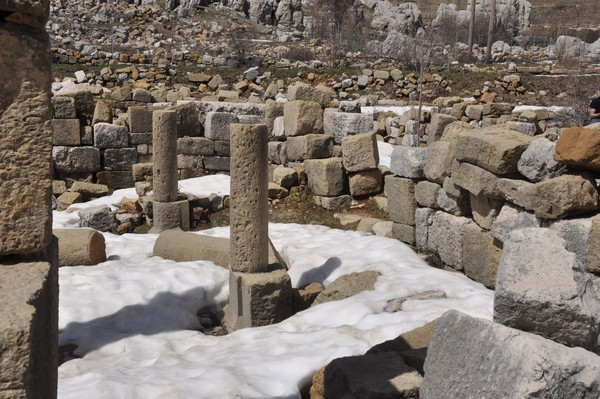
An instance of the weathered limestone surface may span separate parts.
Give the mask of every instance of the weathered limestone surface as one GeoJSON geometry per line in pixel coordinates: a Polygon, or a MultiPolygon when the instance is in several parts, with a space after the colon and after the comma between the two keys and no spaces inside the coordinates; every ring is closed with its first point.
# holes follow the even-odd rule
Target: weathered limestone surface
{"type": "Polygon", "coordinates": [[[348,175],[348,183],[351,196],[355,197],[369,195],[378,193],[382,191],[382,177],[381,172],[378,168],[351,173],[348,175]]]}
{"type": "Polygon", "coordinates": [[[106,252],[104,236],[100,233],[92,229],[84,228],[82,229],[54,229],[53,234],[57,237],[59,248],[58,260],[60,266],[94,265],[106,261],[106,252]]]}
{"type": "Polygon", "coordinates": [[[153,203],[153,220],[154,224],[151,230],[152,233],[158,233],[164,230],[179,228],[183,230],[190,230],[189,202],[186,200],[163,202],[154,200],[153,203]]]}
{"type": "Polygon", "coordinates": [[[336,157],[332,158],[317,160],[308,160],[304,163],[306,173],[308,177],[308,184],[311,191],[318,195],[332,197],[343,195],[346,183],[345,175],[342,163],[342,158],[336,157]]]}
{"type": "Polygon", "coordinates": [[[544,138],[540,138],[533,141],[523,153],[517,165],[519,172],[528,179],[533,182],[537,182],[561,175],[566,172],[566,167],[560,164],[553,159],[555,151],[556,144],[544,138]]]}
{"type": "Polygon", "coordinates": [[[473,220],[481,227],[485,229],[490,230],[493,223],[503,207],[503,201],[493,199],[483,196],[477,196],[470,194],[470,204],[473,220]]]}
{"type": "Polygon", "coordinates": [[[600,275],[600,216],[596,216],[591,219],[591,225],[589,235],[587,242],[588,252],[588,261],[587,263],[589,271],[600,275]]]}
{"type": "MultiPolygon", "coordinates": [[[[50,86],[51,80],[49,42],[47,33],[37,32],[27,27],[6,22],[0,25],[0,76],[1,87],[0,108],[0,255],[38,251],[47,247],[51,239],[51,216],[52,144],[50,86]]],[[[0,2],[0,10],[30,13],[38,23],[47,18],[48,1],[38,2],[6,0],[0,2]]]]}
{"type": "Polygon", "coordinates": [[[236,272],[254,273],[268,271],[268,176],[267,172],[268,164],[267,144],[268,140],[268,133],[266,125],[253,125],[233,124],[230,131],[232,156],[231,160],[231,251],[231,271],[236,272]]]}
{"type": "Polygon", "coordinates": [[[0,352],[0,398],[57,398],[58,340],[58,274],[55,243],[54,242],[49,261],[26,262],[1,265],[2,275],[0,282],[0,352]]]}
{"type": "Polygon", "coordinates": [[[495,198],[501,197],[501,195],[496,188],[498,177],[492,173],[478,166],[465,162],[454,161],[452,165],[452,172],[451,170],[452,181],[457,185],[468,191],[472,194],[477,196],[482,195],[495,198]]]}
{"type": "Polygon", "coordinates": [[[372,115],[367,114],[340,112],[332,112],[327,115],[327,120],[325,134],[333,137],[334,141],[338,144],[341,143],[344,138],[348,136],[367,133],[371,131],[373,127],[373,119],[372,115]]]}
{"type": "Polygon", "coordinates": [[[424,178],[424,168],[427,157],[428,149],[424,148],[403,146],[398,146],[392,151],[391,158],[390,170],[397,175],[408,178],[424,178]]]}
{"type": "Polygon", "coordinates": [[[342,157],[344,168],[349,172],[354,172],[377,168],[379,163],[379,154],[375,134],[365,133],[367,134],[359,134],[352,136],[344,137],[341,142],[342,150],[342,157]]]}
{"type": "Polygon", "coordinates": [[[385,177],[384,191],[388,200],[389,212],[391,220],[397,223],[414,226],[415,222],[415,212],[416,208],[415,191],[415,185],[412,180],[391,175],[385,177]]]}
{"type": "Polygon", "coordinates": [[[589,399],[600,396],[600,385],[597,380],[600,373],[600,357],[579,347],[572,349],[535,335],[523,332],[481,319],[471,317],[456,311],[451,311],[444,314],[438,321],[436,330],[429,346],[425,366],[425,377],[420,390],[420,399],[459,398],[558,398],[589,399]]]}
{"type": "Polygon", "coordinates": [[[428,232],[428,248],[438,254],[441,261],[457,270],[463,270],[463,258],[464,236],[465,229],[468,224],[473,223],[467,218],[458,216],[454,216],[444,212],[439,211],[432,217],[428,232]]]}
{"type": "Polygon", "coordinates": [[[490,231],[493,237],[503,242],[507,240],[512,231],[524,228],[533,227],[541,227],[541,221],[533,214],[511,204],[506,204],[501,208],[500,212],[496,218],[492,223],[490,231]]]}
{"type": "Polygon", "coordinates": [[[537,334],[568,346],[579,346],[598,353],[600,349],[600,298],[593,283],[572,252],[567,251],[564,247],[564,242],[555,231],[544,228],[529,228],[513,232],[505,243],[499,267],[494,302],[494,320],[504,325],[537,334]]]}
{"type": "Polygon", "coordinates": [[[286,136],[296,136],[315,133],[323,133],[323,112],[319,104],[311,101],[298,101],[285,102],[284,109],[284,128],[286,136]]]}
{"type": "Polygon", "coordinates": [[[536,215],[541,218],[552,219],[593,211],[598,209],[598,193],[596,184],[594,179],[588,177],[576,175],[564,175],[537,183],[530,188],[529,193],[530,204],[536,215]]]}
{"type": "Polygon", "coordinates": [[[289,161],[301,161],[307,159],[319,159],[331,157],[333,149],[333,140],[329,137],[322,134],[305,134],[307,135],[287,137],[287,156],[289,161]]]}
{"type": "Polygon", "coordinates": [[[492,289],[495,287],[498,267],[502,253],[502,249],[500,243],[492,237],[490,233],[473,223],[468,223],[464,229],[463,264],[465,274],[473,280],[479,282],[492,289]]]}
{"type": "Polygon", "coordinates": [[[428,148],[428,152],[423,171],[425,176],[428,180],[439,184],[443,184],[445,178],[450,174],[453,156],[451,151],[452,145],[449,141],[438,141],[431,144],[428,148]]]}
{"type": "Polygon", "coordinates": [[[318,295],[313,304],[314,305],[347,298],[366,290],[373,290],[377,279],[380,275],[380,272],[368,270],[361,272],[353,273],[341,276],[330,284],[318,295]]]}
{"type": "Polygon", "coordinates": [[[586,169],[596,171],[600,171],[600,136],[596,130],[592,129],[577,127],[572,127],[565,130],[561,135],[556,143],[556,147],[554,156],[554,160],[562,164],[577,167],[575,168],[586,169]]]}
{"type": "Polygon", "coordinates": [[[162,110],[153,112],[153,192],[154,200],[160,202],[168,202],[175,201],[178,195],[177,162],[177,128],[176,113],[173,111],[166,111],[162,110]]]}

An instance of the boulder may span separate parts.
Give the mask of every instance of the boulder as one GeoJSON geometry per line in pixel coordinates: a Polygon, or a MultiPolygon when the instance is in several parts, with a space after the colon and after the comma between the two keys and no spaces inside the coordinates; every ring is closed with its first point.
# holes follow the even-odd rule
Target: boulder
{"type": "Polygon", "coordinates": [[[507,326],[534,333],[568,346],[579,346],[598,353],[600,349],[600,296],[592,281],[576,258],[575,254],[566,250],[564,242],[555,231],[544,228],[529,228],[513,232],[505,243],[499,267],[494,302],[494,321],[507,326]]]}
{"type": "Polygon", "coordinates": [[[308,134],[300,136],[292,136],[287,138],[287,158],[291,161],[302,161],[306,159],[317,159],[328,158],[332,156],[333,148],[333,140],[329,137],[322,134],[308,134]]]}
{"type": "Polygon", "coordinates": [[[456,311],[448,311],[438,320],[437,327],[429,346],[424,368],[425,374],[420,391],[420,399],[459,398],[561,398],[586,399],[600,395],[600,385],[597,377],[600,373],[600,359],[597,355],[580,348],[571,349],[541,337],[485,320],[471,317],[456,311]]]}
{"type": "Polygon", "coordinates": [[[571,166],[575,168],[590,170],[598,172],[600,169],[600,136],[596,130],[587,128],[577,127],[572,127],[563,131],[556,143],[554,160],[561,164],[571,166]]]}

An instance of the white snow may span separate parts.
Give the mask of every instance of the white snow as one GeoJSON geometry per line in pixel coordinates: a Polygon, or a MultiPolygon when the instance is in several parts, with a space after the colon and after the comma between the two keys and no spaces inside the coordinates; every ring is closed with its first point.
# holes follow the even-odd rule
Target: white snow
{"type": "MultiPolygon", "coordinates": [[[[300,286],[312,281],[328,284],[343,274],[373,269],[381,273],[374,290],[363,292],[350,298],[315,306],[275,325],[240,330],[223,337],[206,336],[200,332],[196,313],[199,308],[224,306],[228,297],[228,271],[208,261],[178,262],[151,256],[156,235],[125,234],[121,236],[105,233],[108,261],[96,266],[64,267],[60,269],[59,345],[72,344],[79,346],[75,353],[84,357],[61,364],[59,371],[59,398],[115,399],[268,397],[297,398],[302,387],[308,385],[315,371],[337,357],[362,354],[372,346],[433,320],[449,309],[457,309],[473,316],[492,319],[493,292],[461,275],[429,267],[410,249],[399,241],[358,232],[340,231],[317,225],[269,224],[269,236],[288,264],[293,286],[300,286]],[[388,300],[433,290],[446,291],[447,299],[408,300],[400,312],[388,313],[383,311],[388,300]]],[[[229,186],[229,178],[210,176],[179,182],[183,191],[226,194],[229,186]]],[[[54,212],[55,227],[76,227],[77,213],[54,212]]],[[[114,195],[97,202],[113,205],[132,192],[119,189],[114,195]]],[[[224,237],[229,235],[228,228],[219,228],[201,233],[224,237]]]]}

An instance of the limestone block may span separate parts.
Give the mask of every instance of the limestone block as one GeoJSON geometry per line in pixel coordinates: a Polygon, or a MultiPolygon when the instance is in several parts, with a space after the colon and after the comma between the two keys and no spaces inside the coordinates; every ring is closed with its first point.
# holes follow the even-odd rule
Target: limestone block
{"type": "Polygon", "coordinates": [[[204,157],[204,166],[207,171],[230,171],[231,165],[231,157],[221,157],[216,156],[212,157],[204,157]]]}
{"type": "Polygon", "coordinates": [[[432,218],[436,211],[430,208],[417,208],[415,212],[415,243],[418,249],[423,250],[428,250],[428,233],[432,220],[432,218]]]}
{"type": "Polygon", "coordinates": [[[535,136],[537,133],[537,127],[535,123],[524,122],[518,121],[509,121],[505,123],[506,127],[510,129],[529,136],[535,136]]]}
{"type": "Polygon", "coordinates": [[[457,119],[451,115],[447,115],[440,113],[432,114],[431,121],[426,128],[427,138],[427,142],[428,146],[441,139],[445,128],[450,124],[456,121],[457,119]]]}
{"type": "Polygon", "coordinates": [[[496,200],[482,195],[476,196],[470,193],[470,203],[473,219],[479,226],[487,230],[490,230],[493,223],[500,212],[504,204],[503,200],[496,200]]]}
{"type": "Polygon", "coordinates": [[[348,179],[349,183],[350,196],[357,197],[380,193],[382,190],[382,175],[380,170],[376,168],[377,169],[373,169],[350,173],[348,179]]]}
{"type": "Polygon", "coordinates": [[[134,182],[132,173],[129,169],[128,171],[103,171],[97,172],[96,177],[98,183],[108,186],[111,189],[115,189],[130,188],[134,186],[134,182]]]}
{"type": "Polygon", "coordinates": [[[334,197],[342,195],[346,186],[346,179],[342,163],[342,159],[338,157],[315,160],[306,160],[304,163],[307,176],[309,189],[314,193],[318,195],[334,197]]]}
{"type": "Polygon", "coordinates": [[[587,267],[589,271],[596,274],[600,274],[600,216],[596,215],[591,220],[591,224],[588,239],[586,243],[587,247],[588,258],[587,267]]]}
{"type": "Polygon", "coordinates": [[[53,145],[64,146],[77,146],[81,144],[80,131],[80,124],[78,119],[53,119],[52,122],[53,140],[52,138],[53,145]]]}
{"type": "Polygon", "coordinates": [[[552,221],[548,221],[544,227],[547,227],[556,232],[560,238],[564,239],[564,246],[566,250],[575,254],[579,263],[585,268],[587,268],[589,255],[588,248],[588,242],[592,227],[593,218],[574,218],[572,219],[568,219],[552,221]]]}
{"type": "Polygon", "coordinates": [[[393,222],[391,237],[399,240],[409,245],[416,245],[416,230],[415,226],[403,224],[393,222]]]}
{"type": "Polygon", "coordinates": [[[439,211],[432,216],[430,225],[428,231],[428,240],[427,247],[431,250],[438,254],[441,261],[445,264],[457,270],[463,270],[464,235],[466,226],[474,222],[464,217],[451,215],[445,212],[439,211]]]}
{"type": "Polygon", "coordinates": [[[274,271],[259,273],[252,273],[230,272],[230,294],[229,303],[225,313],[224,323],[229,331],[250,327],[255,327],[273,324],[282,321],[291,315],[293,293],[290,278],[285,270],[280,269],[274,271]]]}
{"type": "Polygon", "coordinates": [[[402,224],[414,226],[415,222],[415,212],[416,208],[415,191],[415,183],[410,179],[402,178],[391,175],[385,177],[384,191],[388,201],[390,220],[402,224]]]}
{"type": "Polygon", "coordinates": [[[297,82],[289,85],[287,96],[290,101],[298,100],[316,102],[323,108],[328,107],[333,97],[334,91],[326,87],[319,86],[315,87],[305,83],[297,82]]]}
{"type": "Polygon", "coordinates": [[[132,145],[148,144],[152,144],[152,133],[150,130],[149,132],[139,133],[130,133],[129,136],[129,144],[132,145]]]}
{"type": "Polygon", "coordinates": [[[323,133],[323,112],[320,105],[317,103],[309,101],[292,101],[284,104],[284,129],[286,136],[298,136],[308,134],[319,133],[323,133]]]}
{"type": "Polygon", "coordinates": [[[288,137],[287,142],[287,157],[289,161],[301,161],[307,159],[317,159],[328,158],[332,156],[333,146],[333,142],[332,138],[321,134],[308,134],[301,136],[296,136],[288,137]]]}
{"type": "MultiPolygon", "coordinates": [[[[0,256],[16,253],[26,253],[38,251],[46,247],[51,241],[51,213],[52,145],[50,85],[51,79],[49,41],[47,33],[35,32],[28,27],[5,22],[0,28],[0,80],[2,84],[0,100],[0,256]]],[[[33,2],[17,0],[0,1],[0,11],[31,12],[36,17],[42,18],[44,9],[47,16],[49,1],[33,2]]]]}
{"type": "Polygon", "coordinates": [[[240,122],[236,114],[225,112],[207,112],[204,128],[204,133],[205,137],[213,140],[230,141],[230,125],[240,122]]]}
{"type": "MultiPolygon", "coordinates": [[[[268,131],[273,135],[275,122],[276,119],[283,116],[284,103],[279,102],[272,100],[267,100],[265,108],[265,123],[268,127],[268,131]]],[[[283,119],[280,120],[283,122],[283,119]]]]}
{"type": "Polygon", "coordinates": [[[74,173],[95,172],[101,170],[101,153],[99,149],[94,147],[69,147],[57,146],[52,149],[53,160],[56,170],[60,173],[74,173]]]}
{"type": "Polygon", "coordinates": [[[538,182],[562,175],[566,172],[566,166],[560,164],[553,159],[555,151],[556,144],[544,138],[540,138],[533,141],[523,153],[517,164],[518,171],[529,180],[533,182],[538,182]]]}
{"type": "Polygon", "coordinates": [[[374,123],[372,114],[363,114],[340,112],[333,112],[327,115],[329,116],[331,125],[328,124],[328,131],[325,132],[326,135],[332,136],[336,144],[341,143],[344,137],[359,134],[367,133],[373,130],[374,123]]]}
{"type": "Polygon", "coordinates": [[[81,229],[53,229],[53,234],[58,238],[58,256],[59,266],[95,265],[102,262],[106,261],[106,252],[104,236],[100,233],[92,229],[86,228],[81,229]]]}
{"type": "Polygon", "coordinates": [[[96,197],[105,196],[109,194],[109,189],[107,185],[91,183],[87,182],[77,181],[71,185],[71,191],[80,193],[88,200],[93,197],[98,198],[96,197]]]}
{"type": "Polygon", "coordinates": [[[189,202],[186,200],[181,200],[179,201],[163,202],[153,201],[152,209],[153,215],[153,226],[149,232],[154,233],[159,233],[165,230],[172,229],[180,229],[186,231],[190,229],[190,225],[189,202]]]}
{"type": "Polygon", "coordinates": [[[109,103],[103,100],[98,100],[95,105],[94,112],[92,120],[92,126],[96,124],[101,122],[106,123],[113,123],[112,109],[109,103]]]}
{"type": "Polygon", "coordinates": [[[482,284],[489,288],[494,289],[496,284],[496,279],[498,267],[502,253],[502,248],[501,243],[497,240],[487,231],[472,223],[465,225],[464,232],[463,262],[464,272],[469,278],[482,284]]]}
{"type": "Polygon", "coordinates": [[[58,278],[56,252],[49,261],[42,261],[1,264],[2,274],[0,278],[0,337],[0,398],[57,398],[58,343],[58,278]]]}
{"type": "Polygon", "coordinates": [[[581,175],[564,175],[534,184],[529,190],[529,198],[531,207],[538,217],[549,219],[553,219],[594,211],[598,209],[598,193],[595,180],[588,176],[581,175]]]}
{"type": "MultiPolygon", "coordinates": [[[[186,102],[171,108],[172,110],[176,112],[177,124],[177,133],[178,137],[191,136],[200,136],[202,132],[202,127],[200,120],[199,113],[195,102],[186,102]]],[[[228,141],[228,138],[224,139],[228,141]]]]}
{"type": "Polygon", "coordinates": [[[151,103],[152,101],[152,95],[148,90],[141,88],[134,88],[132,92],[132,100],[134,101],[147,103],[151,103]]]}
{"type": "Polygon", "coordinates": [[[177,169],[192,169],[203,168],[203,161],[202,157],[195,155],[177,155],[177,169]]]}
{"type": "Polygon", "coordinates": [[[493,102],[491,103],[487,103],[483,105],[483,115],[489,117],[498,117],[511,114],[512,110],[515,109],[513,105],[506,103],[493,102]]]}
{"type": "Polygon", "coordinates": [[[78,215],[80,218],[79,227],[88,227],[92,229],[104,232],[115,232],[117,227],[117,222],[114,211],[112,211],[110,207],[105,205],[96,206],[87,208],[77,211],[78,215]]]}
{"type": "Polygon", "coordinates": [[[418,398],[418,391],[423,378],[415,369],[407,365],[400,354],[391,351],[359,356],[345,357],[335,359],[324,368],[323,398],[407,398],[414,399],[418,398]]]}
{"type": "Polygon", "coordinates": [[[596,172],[600,171],[600,136],[596,130],[587,128],[576,127],[572,127],[563,131],[556,143],[554,158],[558,163],[581,169],[591,170],[596,172]]]}
{"type": "Polygon", "coordinates": [[[232,150],[231,167],[231,187],[230,191],[231,199],[230,215],[231,235],[231,270],[237,272],[255,273],[267,271],[268,267],[268,158],[267,150],[268,136],[267,126],[263,124],[258,125],[232,124],[231,129],[231,146],[232,150]]]}
{"type": "Polygon", "coordinates": [[[127,127],[105,123],[99,123],[93,126],[94,132],[94,146],[101,149],[114,148],[120,148],[127,147],[129,139],[127,127]]]}
{"type": "Polygon", "coordinates": [[[456,146],[456,158],[460,161],[468,162],[476,165],[486,170],[499,175],[504,175],[518,172],[517,166],[519,159],[530,143],[534,139],[520,133],[503,128],[491,126],[492,127],[464,132],[458,139],[456,146]]]}
{"type": "Polygon", "coordinates": [[[363,291],[373,290],[376,282],[381,273],[376,271],[368,270],[366,271],[358,272],[342,275],[326,286],[324,290],[319,294],[313,303],[313,306],[327,302],[341,300],[355,295],[363,291]]]}
{"type": "Polygon", "coordinates": [[[471,214],[470,205],[470,196],[468,192],[455,184],[454,183],[452,178],[448,177],[444,180],[443,188],[438,192],[437,203],[437,207],[443,209],[443,210],[456,216],[467,216],[471,214]]]}
{"type": "Polygon", "coordinates": [[[277,166],[273,171],[273,179],[272,177],[273,182],[281,186],[288,189],[294,186],[298,185],[298,174],[295,169],[281,166],[277,166]]]}
{"type": "Polygon", "coordinates": [[[215,142],[209,139],[202,137],[183,137],[177,139],[177,154],[186,155],[194,155],[209,156],[214,155],[215,151],[215,142]]]}
{"type": "Polygon", "coordinates": [[[579,346],[597,353],[600,351],[600,296],[590,278],[576,258],[575,254],[566,250],[563,241],[554,230],[542,228],[530,228],[513,232],[504,244],[503,254],[500,262],[494,301],[494,321],[510,327],[534,333],[568,346],[579,346]]]}
{"type": "Polygon", "coordinates": [[[483,105],[477,104],[473,104],[471,105],[467,105],[465,109],[465,115],[470,119],[477,121],[481,120],[483,115],[483,105]]]}
{"type": "Polygon", "coordinates": [[[352,197],[348,195],[340,195],[342,196],[328,197],[320,197],[320,203],[322,208],[332,211],[339,211],[343,209],[346,209],[350,207],[352,202],[352,197]]]}
{"type": "Polygon", "coordinates": [[[352,136],[344,137],[341,142],[342,152],[342,159],[344,167],[348,172],[355,172],[377,168],[379,164],[379,155],[375,133],[367,133],[365,134],[359,134],[352,136]]]}
{"type": "Polygon", "coordinates": [[[438,184],[424,180],[419,182],[415,186],[415,199],[418,205],[425,207],[432,208],[437,208],[437,201],[439,192],[442,187],[438,184]]]}
{"type": "Polygon", "coordinates": [[[465,162],[454,161],[452,165],[451,174],[452,180],[455,184],[468,191],[475,196],[481,195],[496,198],[501,197],[501,193],[496,189],[496,185],[499,178],[492,173],[478,166],[465,162]]]}
{"type": "Polygon", "coordinates": [[[541,227],[541,221],[533,214],[519,207],[507,203],[502,208],[500,212],[492,224],[490,231],[493,237],[503,242],[504,242],[508,239],[511,232],[520,229],[530,227],[541,227]]]}
{"type": "Polygon", "coordinates": [[[114,149],[106,149],[103,154],[104,164],[103,162],[105,170],[111,170],[130,171],[133,164],[137,163],[137,152],[136,148],[118,148],[114,149]]]}
{"type": "Polygon", "coordinates": [[[438,320],[437,327],[429,346],[424,368],[425,377],[420,390],[420,399],[457,398],[549,398],[560,397],[578,399],[588,398],[600,395],[600,387],[597,383],[600,367],[598,356],[580,348],[570,349],[538,336],[510,328],[478,318],[471,317],[456,311],[449,311],[438,320]],[[539,373],[543,370],[543,376],[539,373]]]}
{"type": "Polygon", "coordinates": [[[133,106],[128,108],[128,112],[129,116],[128,120],[129,124],[129,128],[132,133],[138,133],[151,132],[152,128],[153,108],[145,106],[133,106]]]}
{"type": "Polygon", "coordinates": [[[532,208],[529,194],[529,190],[533,187],[533,183],[522,180],[509,179],[505,178],[499,178],[496,183],[496,188],[501,195],[502,198],[511,203],[527,210],[532,210],[532,208]]]}
{"type": "Polygon", "coordinates": [[[216,141],[214,142],[215,154],[218,156],[225,157],[229,157],[231,153],[230,141],[216,141]]]}
{"type": "Polygon", "coordinates": [[[401,145],[396,147],[392,152],[391,157],[390,170],[398,176],[417,179],[424,177],[424,168],[427,157],[428,150],[427,148],[411,147],[401,145]]]}
{"type": "Polygon", "coordinates": [[[74,98],[66,96],[53,96],[51,100],[52,107],[53,111],[53,118],[60,119],[75,119],[76,117],[75,102],[74,98]]]}
{"type": "Polygon", "coordinates": [[[431,181],[439,184],[443,184],[445,178],[450,175],[453,157],[451,149],[452,145],[449,141],[437,141],[428,146],[427,156],[423,170],[424,176],[431,181]]]}
{"type": "Polygon", "coordinates": [[[269,161],[273,164],[283,165],[287,163],[287,146],[286,142],[274,142],[272,141],[268,143],[268,147],[269,161]]]}

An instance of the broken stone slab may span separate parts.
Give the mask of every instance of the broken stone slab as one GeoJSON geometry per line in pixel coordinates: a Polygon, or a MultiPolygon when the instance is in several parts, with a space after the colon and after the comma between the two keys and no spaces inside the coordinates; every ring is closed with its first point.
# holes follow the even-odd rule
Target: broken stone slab
{"type": "Polygon", "coordinates": [[[537,183],[530,187],[528,191],[530,204],[537,217],[548,219],[555,219],[567,216],[580,214],[598,210],[599,206],[598,199],[598,192],[595,180],[589,176],[581,175],[563,175],[537,183]]]}
{"type": "Polygon", "coordinates": [[[556,143],[554,160],[563,165],[571,166],[575,168],[596,171],[600,171],[600,157],[597,156],[600,151],[600,137],[597,130],[588,128],[576,127],[572,127],[563,131],[556,143]]]}
{"type": "Polygon", "coordinates": [[[395,174],[402,177],[418,179],[424,177],[424,168],[428,152],[427,148],[401,146],[396,147],[392,152],[391,157],[390,170],[395,174]]]}
{"type": "Polygon", "coordinates": [[[115,215],[115,211],[112,211],[110,207],[105,205],[90,207],[77,211],[80,218],[79,227],[88,227],[92,229],[104,232],[115,232],[117,227],[117,221],[115,215]]]}
{"type": "Polygon", "coordinates": [[[575,254],[566,250],[564,242],[555,231],[545,228],[528,228],[513,232],[505,243],[499,267],[494,302],[494,321],[510,327],[534,333],[568,346],[580,346],[596,353],[600,352],[600,296],[586,272],[576,258],[575,254]]]}
{"type": "Polygon", "coordinates": [[[394,299],[387,302],[386,306],[384,307],[384,311],[391,313],[401,311],[403,310],[403,306],[406,301],[413,300],[426,300],[443,299],[447,298],[445,291],[426,291],[417,294],[405,297],[399,298],[394,299]]]}
{"type": "Polygon", "coordinates": [[[325,287],[325,288],[317,297],[313,303],[313,306],[323,303],[345,299],[367,290],[374,290],[376,279],[381,275],[379,272],[369,270],[362,272],[355,272],[341,276],[325,287]]]}
{"type": "Polygon", "coordinates": [[[538,182],[562,175],[566,172],[566,166],[560,164],[553,159],[555,151],[556,144],[544,138],[540,138],[533,141],[523,153],[517,164],[518,171],[529,180],[533,182],[538,182]]]}
{"type": "Polygon", "coordinates": [[[58,241],[58,261],[59,266],[96,265],[107,260],[104,236],[96,230],[86,228],[81,228],[79,229],[53,229],[53,235],[57,237],[58,241]]]}
{"type": "MultiPolygon", "coordinates": [[[[48,246],[51,240],[51,215],[52,147],[52,133],[50,121],[52,115],[50,95],[51,77],[51,60],[49,39],[45,32],[33,30],[26,26],[5,22],[0,29],[0,79],[2,83],[0,108],[0,256],[11,254],[40,251],[48,246]]],[[[35,26],[44,28],[50,1],[37,2],[16,0],[0,1],[0,15],[6,12],[26,18],[28,13],[38,22],[45,22],[35,26]]]]}
{"type": "Polygon", "coordinates": [[[341,142],[342,152],[342,157],[344,168],[349,172],[355,172],[377,168],[379,164],[379,154],[376,137],[374,133],[365,133],[344,137],[341,142]]]}
{"type": "Polygon", "coordinates": [[[425,377],[420,389],[420,399],[457,398],[562,398],[585,399],[600,395],[600,386],[597,382],[600,374],[600,357],[581,348],[569,348],[541,337],[478,318],[474,318],[456,311],[448,311],[439,319],[429,347],[424,367],[425,377]]]}

